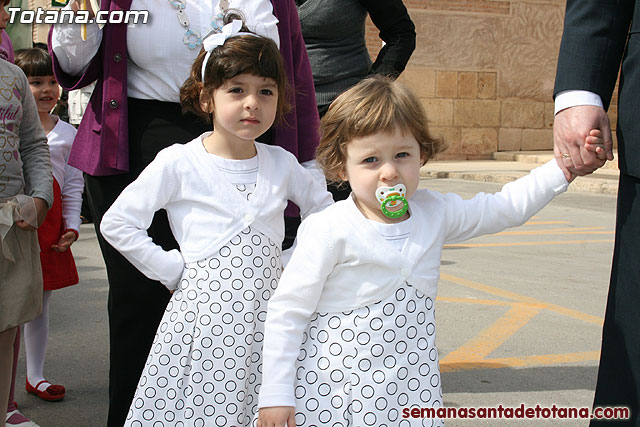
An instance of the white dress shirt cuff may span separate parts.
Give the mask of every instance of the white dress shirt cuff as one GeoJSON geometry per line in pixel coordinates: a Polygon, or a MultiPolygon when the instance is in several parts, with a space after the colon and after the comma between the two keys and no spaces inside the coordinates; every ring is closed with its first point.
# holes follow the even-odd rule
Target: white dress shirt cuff
{"type": "Polygon", "coordinates": [[[555,108],[554,115],[563,110],[574,106],[583,105],[591,105],[604,108],[602,101],[599,95],[589,91],[579,90],[568,90],[558,93],[555,98],[555,108]]]}

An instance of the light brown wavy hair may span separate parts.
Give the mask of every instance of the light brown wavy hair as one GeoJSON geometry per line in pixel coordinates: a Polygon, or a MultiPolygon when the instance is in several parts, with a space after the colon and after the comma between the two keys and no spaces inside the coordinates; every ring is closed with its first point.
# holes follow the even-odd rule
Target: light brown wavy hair
{"type": "Polygon", "coordinates": [[[394,133],[397,128],[411,134],[419,143],[422,165],[446,148],[441,140],[431,137],[428,130],[426,113],[419,99],[404,85],[387,77],[375,76],[365,79],[336,98],[321,121],[321,136],[316,158],[323,170],[327,179],[332,182],[341,183],[347,157],[347,145],[351,140],[379,133],[394,133]]]}
{"type": "MultiPolygon", "coordinates": [[[[183,112],[193,113],[211,122],[212,115],[209,111],[214,110],[213,101],[213,95],[215,90],[220,87],[228,80],[238,75],[246,73],[275,80],[278,91],[278,96],[275,123],[280,122],[291,107],[288,101],[287,92],[288,88],[284,62],[275,42],[267,37],[248,35],[242,35],[227,39],[223,45],[215,48],[212,52],[206,66],[205,75],[205,84],[202,83],[202,64],[207,51],[202,48],[193,65],[189,77],[182,86],[180,90],[180,102],[183,112]]],[[[249,32],[243,26],[242,32],[249,32]]]]}

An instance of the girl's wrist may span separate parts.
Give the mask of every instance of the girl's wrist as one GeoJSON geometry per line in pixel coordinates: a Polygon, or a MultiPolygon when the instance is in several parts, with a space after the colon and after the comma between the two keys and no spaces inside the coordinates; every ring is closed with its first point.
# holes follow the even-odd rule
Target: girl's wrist
{"type": "Polygon", "coordinates": [[[79,236],[79,234],[77,230],[69,228],[66,229],[62,231],[64,232],[61,234],[65,234],[69,232],[73,232],[75,234],[76,238],[75,240],[78,240],[79,236]]]}

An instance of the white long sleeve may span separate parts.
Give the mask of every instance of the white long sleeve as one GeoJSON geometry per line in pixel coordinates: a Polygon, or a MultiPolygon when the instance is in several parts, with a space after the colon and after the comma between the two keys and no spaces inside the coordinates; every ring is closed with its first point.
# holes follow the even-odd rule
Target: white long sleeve
{"type": "Polygon", "coordinates": [[[84,183],[82,171],[68,164],[68,160],[76,133],[76,129],[71,125],[58,118],[57,122],[53,129],[47,134],[48,144],[50,150],[53,175],[60,186],[62,197],[62,215],[65,229],[72,229],[79,232],[81,221],[80,216],[82,204],[82,195],[84,187],[84,183]]]}
{"type": "Polygon", "coordinates": [[[175,249],[167,251],[153,242],[147,231],[153,219],[155,212],[169,205],[180,191],[181,180],[168,165],[167,159],[168,153],[160,152],[156,158],[142,172],[137,179],[127,186],[105,214],[101,223],[100,229],[105,239],[141,272],[150,279],[159,281],[171,290],[175,290],[183,271],[184,261],[180,251],[175,249]]]}
{"type": "Polygon", "coordinates": [[[81,222],[82,196],[84,189],[84,181],[82,171],[74,167],[67,164],[65,167],[65,174],[64,183],[61,188],[62,198],[62,213],[65,229],[72,229],[79,233],[81,222]]]}

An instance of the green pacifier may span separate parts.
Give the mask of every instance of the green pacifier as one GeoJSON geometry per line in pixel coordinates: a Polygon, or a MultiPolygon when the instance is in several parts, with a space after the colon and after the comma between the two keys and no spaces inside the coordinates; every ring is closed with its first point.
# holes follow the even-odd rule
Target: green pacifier
{"type": "Polygon", "coordinates": [[[379,187],[376,191],[376,197],[381,203],[381,209],[384,215],[390,218],[398,218],[403,216],[408,210],[408,202],[405,197],[406,193],[406,187],[402,184],[397,184],[396,186],[390,187],[379,187]],[[401,204],[402,206],[397,210],[389,210],[389,208],[396,208],[401,204]]]}

